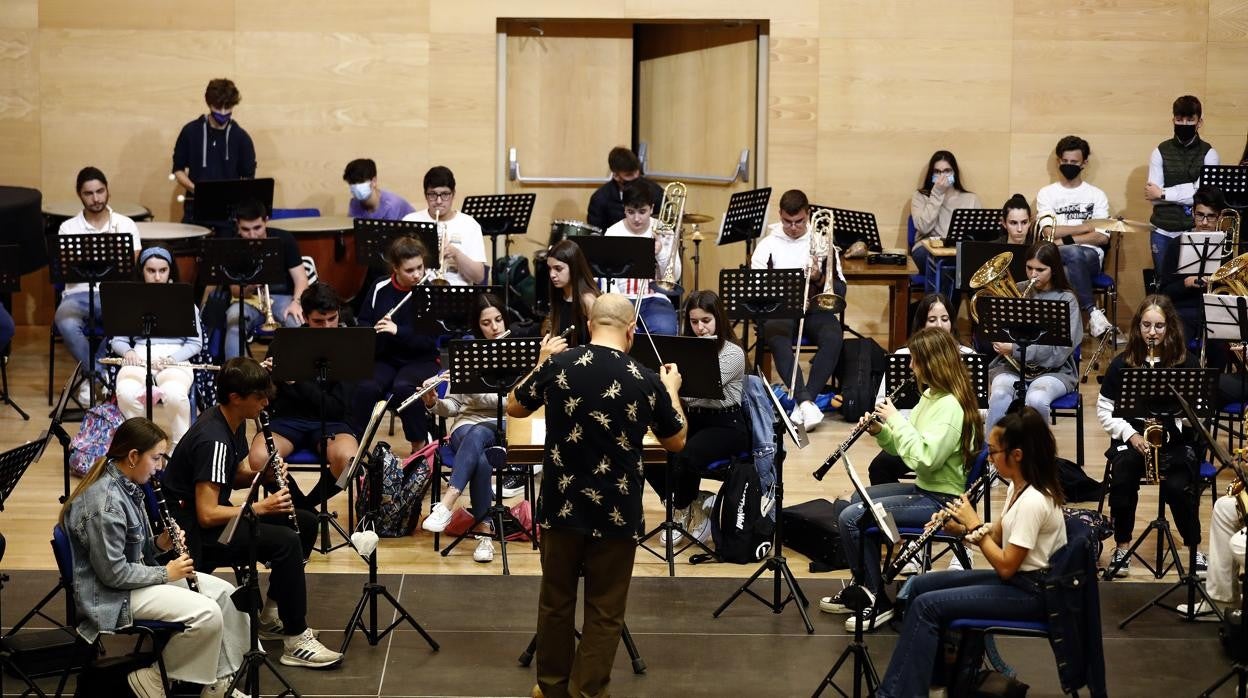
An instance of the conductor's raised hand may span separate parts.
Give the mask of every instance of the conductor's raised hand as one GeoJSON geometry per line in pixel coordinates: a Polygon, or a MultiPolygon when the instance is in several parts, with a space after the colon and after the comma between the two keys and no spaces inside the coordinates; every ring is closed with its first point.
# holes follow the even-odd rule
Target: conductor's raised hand
{"type": "Polygon", "coordinates": [[[167,578],[167,582],[174,582],[190,576],[194,573],[194,567],[192,559],[187,555],[184,554],[166,564],[167,578]]]}
{"type": "Polygon", "coordinates": [[[665,363],[660,368],[660,378],[665,387],[673,394],[678,394],[680,388],[683,380],[677,365],[673,363],[665,363]]]}

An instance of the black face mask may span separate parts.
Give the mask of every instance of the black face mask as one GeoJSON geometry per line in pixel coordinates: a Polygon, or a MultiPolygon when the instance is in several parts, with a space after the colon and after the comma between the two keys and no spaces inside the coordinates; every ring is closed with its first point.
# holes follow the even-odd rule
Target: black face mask
{"type": "Polygon", "coordinates": [[[1059,170],[1063,177],[1068,180],[1072,180],[1078,177],[1082,170],[1082,166],[1078,165],[1064,163],[1059,165],[1059,170]]]}
{"type": "Polygon", "coordinates": [[[1190,141],[1196,136],[1197,128],[1195,124],[1174,124],[1174,134],[1176,139],[1185,143],[1190,141]]]}

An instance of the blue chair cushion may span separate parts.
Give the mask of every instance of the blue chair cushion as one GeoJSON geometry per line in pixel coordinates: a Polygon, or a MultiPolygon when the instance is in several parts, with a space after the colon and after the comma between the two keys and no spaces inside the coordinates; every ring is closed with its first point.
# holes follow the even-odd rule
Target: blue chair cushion
{"type": "Polygon", "coordinates": [[[313,451],[308,449],[295,450],[284,459],[287,463],[305,465],[320,464],[320,457],[313,451]]]}
{"type": "Polygon", "coordinates": [[[1056,409],[1077,409],[1079,402],[1079,392],[1073,391],[1055,400],[1051,404],[1051,408],[1056,409]]]}
{"type": "Polygon", "coordinates": [[[272,208],[270,219],[275,220],[288,218],[305,217],[318,217],[322,214],[318,208],[272,208]]]}
{"type": "Polygon", "coordinates": [[[72,584],[73,578],[73,558],[72,547],[67,533],[61,524],[57,523],[53,528],[52,546],[59,573],[63,581],[68,585],[72,584]]]}
{"type": "Polygon", "coordinates": [[[751,461],[751,453],[748,451],[744,451],[731,458],[721,459],[713,461],[705,466],[704,471],[713,473],[726,468],[731,464],[734,459],[738,461],[751,461]]]}
{"type": "Polygon", "coordinates": [[[1001,619],[958,619],[951,622],[949,626],[950,630],[1006,630],[1030,632],[1047,635],[1049,631],[1048,623],[1041,621],[1005,620],[1001,619]]]}
{"type": "Polygon", "coordinates": [[[1102,271],[1093,276],[1092,285],[1097,290],[1108,289],[1115,286],[1113,277],[1102,271]]]}
{"type": "Polygon", "coordinates": [[[1243,403],[1239,402],[1233,402],[1222,406],[1219,408],[1220,412],[1237,415],[1242,414],[1243,410],[1243,403]]]}
{"type": "Polygon", "coordinates": [[[453,469],[454,466],[455,456],[454,452],[448,443],[438,446],[438,454],[444,466],[449,469],[453,469]]]}
{"type": "Polygon", "coordinates": [[[1213,479],[1217,474],[1217,468],[1210,461],[1202,461],[1200,464],[1200,477],[1204,479],[1213,479]]]}

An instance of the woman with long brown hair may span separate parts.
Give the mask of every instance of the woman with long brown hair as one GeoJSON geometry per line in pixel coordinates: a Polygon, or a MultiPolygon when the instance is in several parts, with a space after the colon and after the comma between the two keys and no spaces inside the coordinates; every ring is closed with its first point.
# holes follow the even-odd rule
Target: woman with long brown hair
{"type": "MultiPolygon", "coordinates": [[[[900,456],[917,477],[912,483],[885,484],[868,488],[868,495],[891,513],[898,526],[919,527],[965,490],[967,475],[982,445],[983,425],[969,375],[960,357],[960,346],[949,332],[933,326],[917,331],[910,340],[911,366],[922,392],[919,402],[907,420],[887,398],[859,421],[886,452],[900,456]]],[[[865,630],[872,630],[892,616],[892,606],[882,589],[879,533],[867,535],[859,528],[865,507],[855,496],[839,515],[839,531],[856,583],[877,597],[875,607],[864,614],[865,630]],[[861,545],[863,567],[856,570],[861,545]]],[[[820,610],[831,613],[849,613],[842,593],[821,599],[820,610]]],[[[846,628],[854,630],[855,616],[846,621],[846,628]]]]}
{"type": "MultiPolygon", "coordinates": [[[[135,620],[152,620],[186,624],[186,631],[172,634],[163,651],[168,678],[206,685],[201,695],[222,697],[247,648],[249,618],[235,608],[230,598],[235,588],[225,581],[196,570],[186,553],[161,566],[155,557],[175,547],[168,531],[153,538],[142,488],[164,464],[169,438],[158,425],[138,416],[120,424],[105,455],[94,464],[65,503],[60,518],[73,551],[73,593],[79,616],[78,632],[87,642],[131,626],[135,620]],[[187,579],[194,577],[199,593],[189,588],[187,579]]],[[[164,697],[159,668],[155,664],[130,672],[128,682],[135,694],[144,698],[164,697]]]]}
{"type": "Polygon", "coordinates": [[[595,299],[600,294],[589,265],[579,245],[572,241],[565,239],[552,246],[548,252],[547,265],[549,270],[548,283],[548,293],[551,309],[545,333],[556,337],[573,325],[577,328],[568,339],[569,346],[576,346],[587,343],[589,338],[588,318],[595,299]]]}

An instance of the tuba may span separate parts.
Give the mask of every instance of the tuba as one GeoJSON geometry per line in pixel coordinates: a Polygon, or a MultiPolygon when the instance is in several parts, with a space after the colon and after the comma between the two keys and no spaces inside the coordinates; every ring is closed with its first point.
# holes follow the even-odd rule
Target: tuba
{"type": "MultiPolygon", "coordinates": [[[[1031,282],[1027,282],[1026,291],[1021,291],[1009,274],[1009,268],[1014,255],[1010,252],[1004,252],[995,256],[978,269],[969,281],[970,288],[977,289],[971,299],[970,312],[973,322],[978,324],[978,299],[984,294],[995,297],[1025,298],[1029,296],[1034,286],[1031,282]]],[[[1011,356],[1002,356],[1020,376],[1028,376],[1044,369],[1028,367],[1028,371],[1024,372],[1015,359],[1011,356]]]]}
{"type": "Polygon", "coordinates": [[[1224,252],[1223,257],[1229,259],[1235,257],[1240,253],[1239,243],[1241,223],[1242,221],[1240,213],[1236,210],[1228,207],[1219,212],[1215,225],[1217,231],[1225,233],[1223,245],[1224,252]]]}
{"type": "Polygon", "coordinates": [[[673,181],[664,188],[662,205],[657,218],[655,238],[671,237],[671,252],[666,265],[657,275],[653,286],[665,293],[673,293],[681,290],[676,277],[676,265],[680,258],[680,245],[679,232],[686,199],[687,186],[679,181],[673,181]]]}
{"type": "Polygon", "coordinates": [[[811,297],[809,301],[822,310],[827,310],[840,313],[844,308],[846,303],[845,298],[834,292],[835,287],[837,260],[837,249],[833,243],[834,215],[831,209],[821,208],[814,212],[810,221],[811,229],[810,238],[811,256],[819,260],[820,265],[825,260],[829,260],[824,273],[824,282],[821,292],[811,297]]]}
{"type": "Polygon", "coordinates": [[[1053,243],[1056,237],[1057,217],[1051,213],[1045,213],[1037,217],[1033,227],[1031,238],[1032,242],[1043,241],[1053,243]],[[1049,232],[1045,235],[1044,231],[1045,227],[1049,228],[1049,232]]]}
{"type": "Polygon", "coordinates": [[[1231,259],[1216,270],[1209,278],[1211,293],[1226,293],[1239,296],[1248,296],[1248,252],[1231,259]]]}

